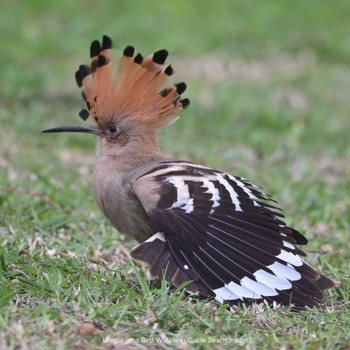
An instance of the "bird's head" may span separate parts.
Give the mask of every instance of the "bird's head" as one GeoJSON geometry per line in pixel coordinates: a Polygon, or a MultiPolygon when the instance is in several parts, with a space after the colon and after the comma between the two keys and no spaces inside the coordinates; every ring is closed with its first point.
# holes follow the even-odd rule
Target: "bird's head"
{"type": "Polygon", "coordinates": [[[186,84],[182,82],[166,87],[167,80],[173,73],[172,66],[164,64],[169,53],[165,50],[160,50],[145,58],[140,54],[134,55],[134,47],[127,45],[121,56],[116,55],[112,47],[112,40],[107,36],[103,36],[102,43],[96,40],[92,42],[90,50],[91,62],[90,66],[80,65],[75,75],[78,86],[82,89],[81,94],[86,103],[86,109],[82,109],[78,115],[85,121],[89,121],[90,125],[74,126],[65,126],[48,129],[43,131],[44,133],[75,132],[94,134],[100,137],[100,142],[107,147],[123,147],[138,138],[155,135],[158,129],[173,122],[176,118],[176,114],[189,105],[189,99],[181,99],[181,94],[186,90],[186,84]]]}

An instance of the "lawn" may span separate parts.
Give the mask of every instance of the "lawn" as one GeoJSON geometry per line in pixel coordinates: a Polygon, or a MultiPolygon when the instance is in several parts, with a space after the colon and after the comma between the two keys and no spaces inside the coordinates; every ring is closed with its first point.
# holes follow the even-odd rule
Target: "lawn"
{"type": "Polygon", "coordinates": [[[5,0],[0,3],[0,123],[0,349],[68,349],[143,348],[220,349],[225,347],[255,349],[349,349],[350,337],[349,243],[350,221],[350,97],[350,35],[349,20],[350,2],[338,0],[329,3],[325,1],[244,1],[182,0],[157,2],[149,1],[34,1],[5,0]],[[162,131],[161,142],[164,152],[175,157],[193,161],[248,178],[271,194],[285,211],[287,223],[302,231],[309,240],[307,261],[325,274],[340,282],[339,286],[327,292],[320,308],[293,314],[288,308],[270,309],[262,305],[228,308],[213,301],[205,301],[181,289],[171,289],[162,281],[151,281],[147,268],[130,260],[128,254],[135,245],[111,226],[99,211],[92,195],[91,183],[96,141],[93,136],[73,134],[48,135],[40,133],[44,128],[81,123],[77,113],[84,107],[73,77],[78,65],[88,61],[89,43],[107,33],[119,48],[132,44],[145,55],[163,48],[170,50],[170,61],[175,70],[174,82],[185,80],[189,86],[185,95],[191,99],[192,105],[175,124],[162,131]]]}

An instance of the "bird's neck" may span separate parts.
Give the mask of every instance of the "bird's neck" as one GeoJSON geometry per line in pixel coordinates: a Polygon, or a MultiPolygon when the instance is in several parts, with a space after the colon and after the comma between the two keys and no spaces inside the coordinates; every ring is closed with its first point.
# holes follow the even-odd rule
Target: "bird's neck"
{"type": "Polygon", "coordinates": [[[131,136],[125,144],[121,145],[108,143],[106,140],[101,139],[99,142],[97,152],[97,167],[101,167],[106,169],[106,171],[111,171],[121,173],[128,173],[138,168],[149,164],[155,161],[161,160],[165,158],[160,150],[156,134],[139,134],[136,136],[131,136]]]}

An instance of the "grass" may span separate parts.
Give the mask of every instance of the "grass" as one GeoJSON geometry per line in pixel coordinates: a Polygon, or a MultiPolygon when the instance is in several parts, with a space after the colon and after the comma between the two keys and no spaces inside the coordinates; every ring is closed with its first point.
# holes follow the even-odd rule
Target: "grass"
{"type": "Polygon", "coordinates": [[[349,349],[350,327],[349,257],[348,240],[350,227],[349,132],[350,41],[347,15],[350,6],[347,1],[333,1],[332,6],[322,1],[279,1],[261,2],[254,0],[243,2],[198,0],[194,1],[159,2],[103,1],[49,2],[38,0],[27,2],[19,1],[2,1],[0,7],[1,59],[0,123],[0,349],[27,349],[112,348],[114,344],[141,349],[145,347],[218,349],[227,346],[251,349],[349,349]],[[192,105],[177,123],[161,132],[161,144],[167,154],[201,163],[245,177],[262,186],[278,200],[286,215],[287,222],[302,231],[309,240],[307,261],[324,273],[341,282],[340,286],[327,292],[322,307],[295,314],[284,308],[270,309],[263,306],[228,308],[184,292],[183,288],[169,290],[164,282],[150,281],[147,270],[129,260],[128,251],[136,245],[113,229],[99,211],[93,199],[90,182],[94,159],[95,139],[85,135],[42,135],[40,131],[51,126],[79,123],[77,114],[82,105],[73,77],[77,65],[88,59],[88,44],[105,33],[114,38],[119,48],[132,43],[145,54],[164,47],[171,51],[177,79],[187,81],[192,105]]]}

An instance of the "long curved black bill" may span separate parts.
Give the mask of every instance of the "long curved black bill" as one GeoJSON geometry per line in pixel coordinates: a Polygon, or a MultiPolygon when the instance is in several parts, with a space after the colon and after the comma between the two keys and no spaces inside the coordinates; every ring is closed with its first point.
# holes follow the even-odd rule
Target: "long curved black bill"
{"type": "Polygon", "coordinates": [[[101,135],[101,131],[99,127],[95,126],[64,126],[62,127],[57,127],[49,129],[42,131],[44,133],[50,133],[69,132],[74,132],[85,133],[94,134],[99,136],[101,135]]]}

